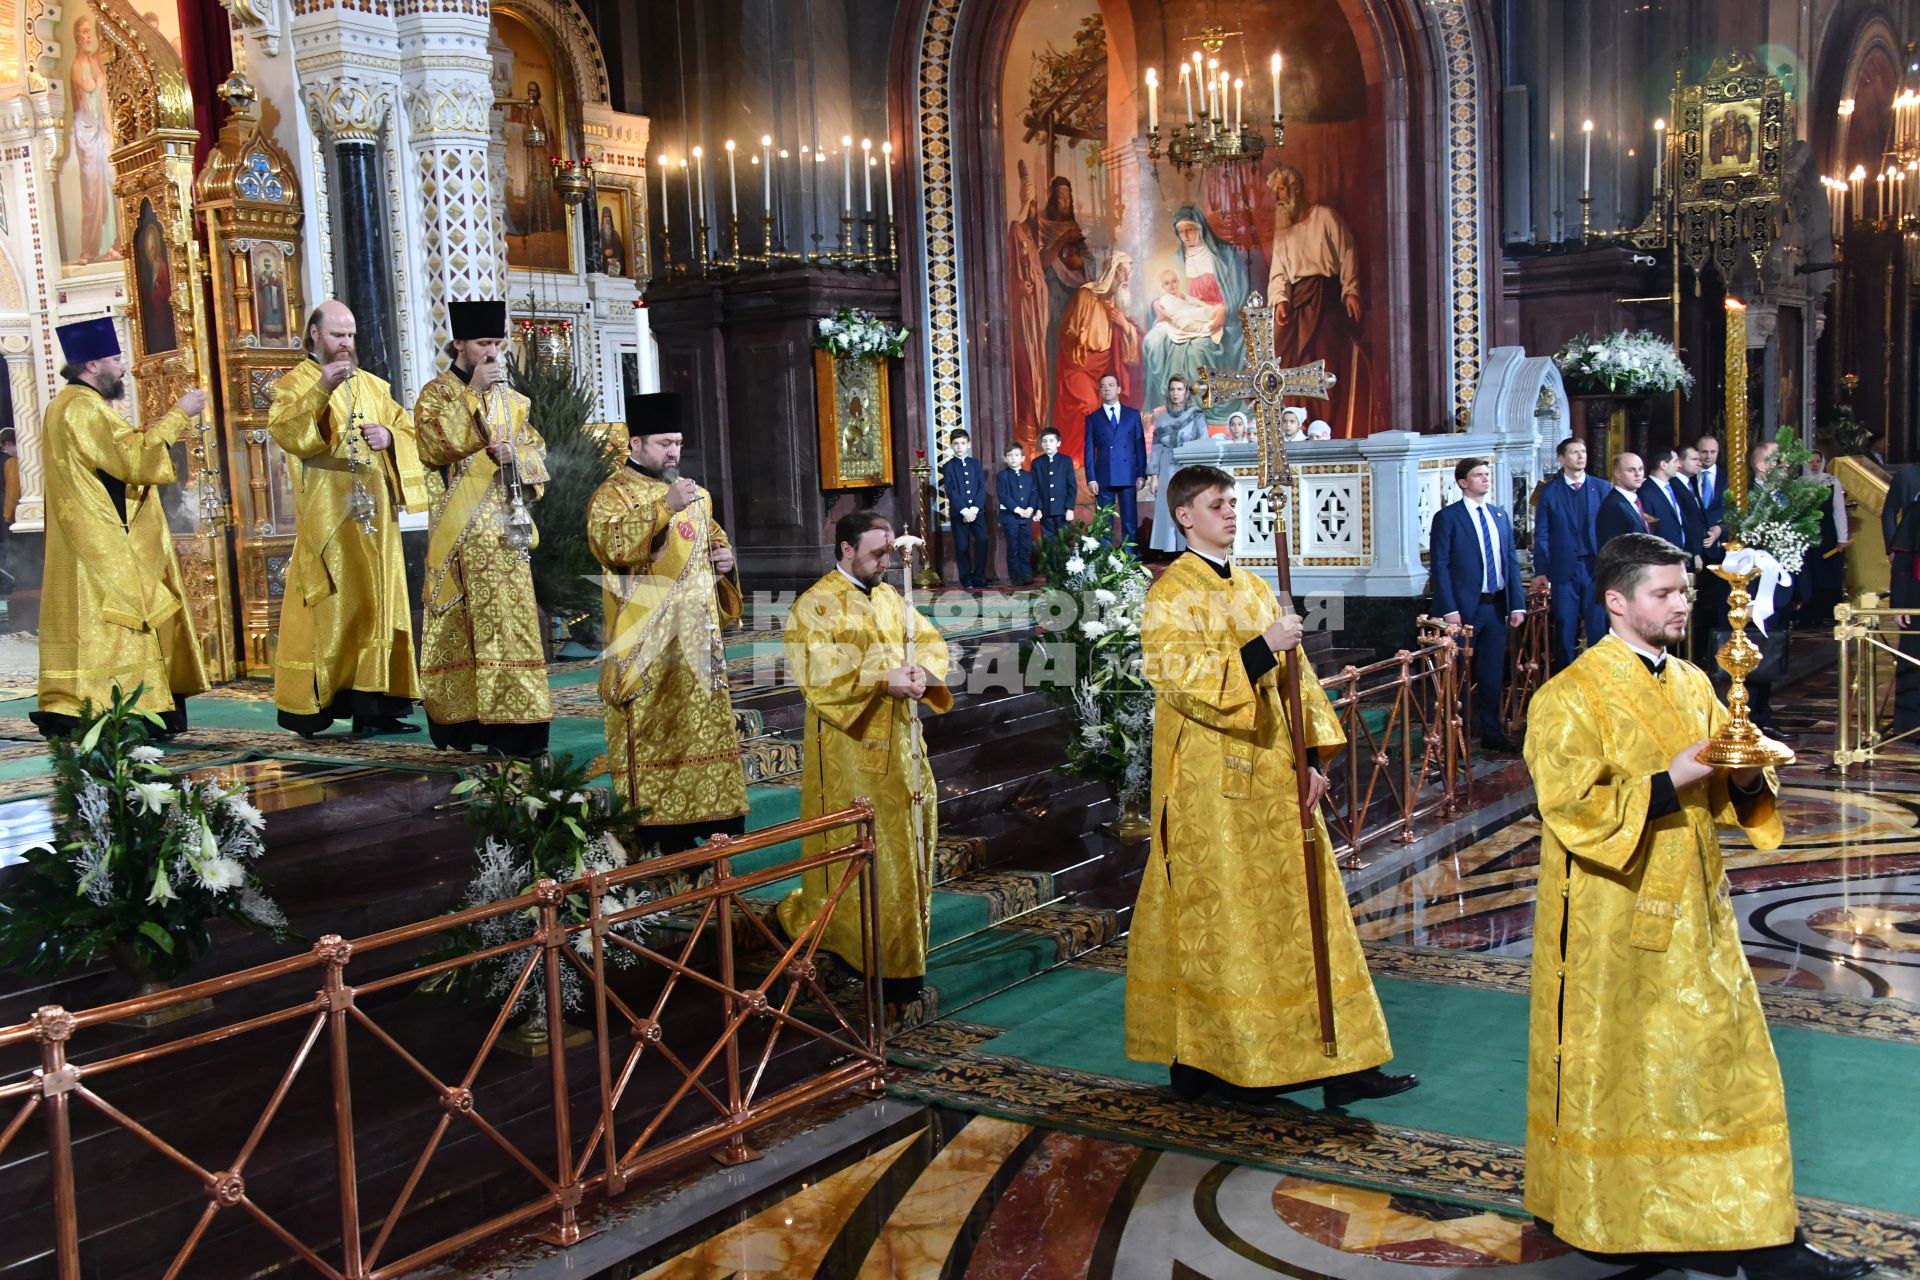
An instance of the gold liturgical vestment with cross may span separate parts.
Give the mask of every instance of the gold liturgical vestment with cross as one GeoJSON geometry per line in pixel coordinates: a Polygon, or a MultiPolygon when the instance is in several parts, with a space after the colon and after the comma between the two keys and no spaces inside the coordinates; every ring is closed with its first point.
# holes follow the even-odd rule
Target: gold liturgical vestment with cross
{"type": "Polygon", "coordinates": [[[327,710],[338,693],[353,689],[411,700],[420,697],[398,512],[427,510],[427,490],[410,417],[392,398],[387,382],[364,371],[356,371],[329,394],[320,384],[321,365],[310,357],[292,366],[277,382],[267,425],[272,438],[291,456],[296,494],[296,537],[287,573],[274,662],[275,706],[286,713],[313,714],[327,710]],[[357,471],[375,505],[371,534],[349,515],[357,471]],[[393,435],[391,448],[373,452],[365,443],[357,423],[384,425],[393,435]]]}
{"type": "Polygon", "coordinates": [[[143,686],[139,706],[155,712],[173,710],[177,699],[209,688],[159,493],[154,487],[176,481],[170,448],[188,428],[190,419],[176,408],[142,432],[123,420],[93,387],[76,382],[59,391],[49,407],[44,426],[46,526],[39,651],[38,705],[41,711],[78,718],[88,701],[103,710],[116,686],[128,694],[143,686]],[[101,478],[102,473],[125,483],[125,524],[101,478]]]}
{"type": "Polygon", "coordinates": [[[741,595],[733,577],[714,573],[710,550],[730,543],[712,513],[712,497],[702,488],[690,505],[676,513],[667,506],[668,483],[628,462],[598,488],[589,507],[588,536],[595,557],[605,569],[603,600],[605,658],[600,679],[610,771],[620,800],[646,809],[641,829],[739,817],[749,811],[738,734],[733,713],[721,631],[741,617],[741,595]]]}
{"type": "Polygon", "coordinates": [[[530,564],[505,540],[510,498],[502,470],[484,450],[496,436],[512,444],[525,499],[531,502],[546,481],[544,442],[528,421],[528,397],[500,383],[484,405],[455,370],[449,368],[423,387],[412,414],[422,463],[446,471],[430,473],[431,529],[425,569],[420,673],[424,708],[437,724],[538,724],[552,719],[551,698],[530,564]]]}
{"type": "MultiPolygon", "coordinates": [[[[1279,605],[1265,579],[1235,565],[1223,580],[1205,559],[1191,552],[1176,558],[1148,593],[1142,636],[1144,673],[1156,692],[1150,813],[1152,844],[1131,927],[1126,988],[1126,1051],[1134,1060],[1183,1063],[1251,1088],[1297,1083],[1377,1066],[1393,1056],[1384,1017],[1367,968],[1324,823],[1316,813],[1314,829],[1323,886],[1337,1057],[1323,1052],[1310,939],[1302,831],[1281,667],[1250,683],[1240,648],[1274,624],[1279,605]]],[[[1302,682],[1305,742],[1328,759],[1345,745],[1345,735],[1317,679],[1302,682]]]]}
{"type": "MultiPolygon", "coordinates": [[[[926,972],[933,855],[938,833],[934,776],[925,759],[914,760],[913,703],[886,693],[886,675],[905,659],[906,604],[885,581],[866,593],[836,568],[796,600],[785,630],[786,662],[806,701],[802,817],[813,817],[846,808],[863,796],[873,803],[880,976],[889,979],[921,978],[926,972]],[[915,831],[914,791],[921,793],[920,830],[915,831]]],[[[924,614],[916,612],[914,661],[929,674],[923,706],[944,714],[954,703],[945,681],[950,659],[944,638],[924,614]]],[[[824,905],[845,874],[838,866],[804,872],[801,885],[779,904],[779,920],[790,936],[798,936],[824,905]]],[[[862,898],[857,881],[844,890],[821,945],[857,969],[864,970],[861,931],[862,898]]],[[[850,827],[805,839],[804,855],[813,856],[847,844],[855,837],[850,827]]]]}
{"type": "Polygon", "coordinates": [[[1724,772],[1680,792],[1680,811],[1648,822],[1652,782],[1684,747],[1715,735],[1727,717],[1704,672],[1671,655],[1657,680],[1628,645],[1610,635],[1541,687],[1530,703],[1525,751],[1543,821],[1532,971],[1525,1205],[1572,1245],[1601,1252],[1744,1250],[1790,1241],[1797,1222],[1782,1081],[1731,903],[1717,829],[1741,827],[1758,850],[1777,849],[1784,835],[1772,793],[1735,810],[1724,772]]]}

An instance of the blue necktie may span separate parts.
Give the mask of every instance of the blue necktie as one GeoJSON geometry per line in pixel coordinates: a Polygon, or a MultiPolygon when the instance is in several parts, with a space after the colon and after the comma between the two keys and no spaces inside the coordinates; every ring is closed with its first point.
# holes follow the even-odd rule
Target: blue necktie
{"type": "Polygon", "coordinates": [[[1483,506],[1477,509],[1480,528],[1484,563],[1486,570],[1485,579],[1486,583],[1485,590],[1489,592],[1498,591],[1501,586],[1500,577],[1494,550],[1494,542],[1491,534],[1490,521],[1483,506]]]}
{"type": "Polygon", "coordinates": [[[1712,477],[1710,472],[1703,471],[1699,477],[1701,504],[1703,508],[1710,505],[1712,493],[1712,477]]]}

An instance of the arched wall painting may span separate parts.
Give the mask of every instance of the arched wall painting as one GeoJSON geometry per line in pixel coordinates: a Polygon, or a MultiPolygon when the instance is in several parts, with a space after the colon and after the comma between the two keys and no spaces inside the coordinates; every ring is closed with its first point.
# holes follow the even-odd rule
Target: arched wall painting
{"type": "MultiPolygon", "coordinates": [[[[101,17],[93,6],[84,3],[69,5],[57,31],[63,55],[58,72],[64,87],[61,104],[66,116],[65,144],[55,172],[55,200],[62,262],[71,269],[121,261],[119,217],[113,193],[114,173],[109,156],[115,145],[126,140],[113,138],[107,95],[110,47],[100,28],[101,17]]],[[[135,5],[142,17],[179,49],[179,17],[173,0],[135,5]]]]}
{"type": "Polygon", "coordinates": [[[515,101],[506,106],[504,128],[507,155],[506,222],[508,262],[514,268],[559,272],[572,271],[567,208],[552,186],[551,157],[573,158],[574,150],[568,142],[568,121],[573,118],[566,87],[556,70],[553,54],[541,36],[514,14],[495,9],[493,19],[496,32],[512,53],[511,96],[515,101]]]}
{"type": "MultiPolygon", "coordinates": [[[[1030,0],[1013,24],[1001,78],[1000,107],[1005,215],[1005,305],[1014,401],[1012,435],[1032,453],[1040,430],[1057,427],[1067,451],[1077,453],[1102,374],[1119,375],[1125,400],[1147,415],[1165,403],[1168,378],[1208,367],[1240,369],[1248,357],[1237,311],[1254,292],[1281,306],[1275,353],[1292,364],[1325,358],[1340,382],[1331,402],[1307,401],[1309,417],[1328,420],[1337,438],[1391,428],[1385,316],[1385,139],[1355,38],[1337,2],[1280,6],[1256,0],[1030,0]],[[1286,143],[1258,162],[1190,171],[1146,163],[1144,67],[1122,67],[1108,45],[1108,18],[1130,22],[1143,58],[1159,66],[1162,142],[1188,119],[1177,63],[1197,49],[1202,26],[1233,32],[1220,56],[1229,73],[1245,82],[1244,117],[1271,140],[1270,54],[1282,53],[1286,143]],[[1113,139],[1115,121],[1134,121],[1135,137],[1113,139]],[[1149,53],[1147,35],[1168,40],[1194,39],[1149,53]],[[1139,158],[1132,166],[1110,166],[1107,159],[1130,150],[1139,158]]],[[[1233,404],[1210,413],[1210,428],[1223,436],[1233,404]]]]}

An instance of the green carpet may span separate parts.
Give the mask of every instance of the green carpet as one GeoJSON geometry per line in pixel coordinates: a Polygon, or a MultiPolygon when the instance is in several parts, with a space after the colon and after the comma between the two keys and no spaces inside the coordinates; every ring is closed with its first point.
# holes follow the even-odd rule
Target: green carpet
{"type": "MultiPolygon", "coordinates": [[[[1129,1094],[1139,1099],[1141,1115],[1166,1098],[1164,1066],[1131,1062],[1124,1053],[1124,975],[1069,966],[1049,972],[965,1009],[963,1024],[972,1041],[948,1039],[949,1058],[916,1052],[916,1034],[937,1045],[942,1023],[904,1037],[893,1046],[903,1059],[933,1062],[926,1090],[907,1077],[901,1091],[972,1109],[1022,1118],[1027,1101],[1052,1113],[1050,1122],[1141,1141],[1138,1127],[1123,1133],[1099,1123],[1129,1094]],[[1009,1082],[1032,1079],[1063,1076],[1099,1099],[1076,1114],[1009,1082]],[[1013,1075],[992,1071],[995,1062],[1017,1068],[1013,1075]]],[[[1920,1130],[1920,1096],[1900,1083],[1920,1078],[1920,1045],[1777,1026],[1772,1033],[1786,1082],[1798,1194],[1920,1219],[1920,1171],[1910,1157],[1910,1137],[1920,1130]]],[[[1397,1069],[1419,1071],[1422,1087],[1399,1096],[1354,1104],[1349,1115],[1389,1133],[1410,1130],[1440,1143],[1456,1138],[1479,1150],[1524,1144],[1528,1000],[1521,994],[1379,977],[1376,983],[1391,1032],[1397,1069]]],[[[1284,1149],[1248,1152],[1250,1162],[1288,1167],[1288,1153],[1284,1149]]],[[[1374,1172],[1392,1172],[1393,1143],[1374,1172]]],[[[1160,1145],[1187,1147],[1180,1134],[1171,1132],[1160,1145]]],[[[1371,1181],[1361,1161],[1350,1180],[1371,1181]]],[[[1300,1098],[1310,1108],[1319,1098],[1309,1091],[1300,1098]]]]}

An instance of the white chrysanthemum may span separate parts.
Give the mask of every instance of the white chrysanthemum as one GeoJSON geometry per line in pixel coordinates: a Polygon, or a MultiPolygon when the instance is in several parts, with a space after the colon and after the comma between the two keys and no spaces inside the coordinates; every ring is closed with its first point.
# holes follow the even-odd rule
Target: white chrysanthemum
{"type": "Polygon", "coordinates": [[[1083,573],[1086,568],[1086,562],[1078,556],[1073,556],[1066,561],[1064,567],[1069,574],[1076,575],[1083,573]]]}
{"type": "Polygon", "coordinates": [[[136,764],[156,764],[163,758],[164,753],[160,748],[150,745],[141,745],[129,749],[128,758],[136,764]]]}
{"type": "Polygon", "coordinates": [[[248,801],[242,793],[236,792],[226,798],[224,802],[226,809],[231,816],[247,828],[256,832],[264,830],[265,821],[263,813],[248,801]]]}
{"type": "Polygon", "coordinates": [[[134,782],[129,788],[126,798],[129,803],[140,805],[146,813],[157,814],[162,812],[176,801],[177,793],[174,787],[165,783],[148,783],[134,782]]]}
{"type": "Polygon", "coordinates": [[[1086,619],[1080,625],[1081,633],[1088,638],[1096,638],[1107,633],[1108,628],[1105,624],[1095,619],[1086,619]]]}
{"type": "Polygon", "coordinates": [[[1114,592],[1105,588],[1096,588],[1092,595],[1095,601],[1103,605],[1112,605],[1116,603],[1118,598],[1114,592]]]}
{"type": "Polygon", "coordinates": [[[1083,536],[1080,540],[1080,545],[1083,552],[1091,553],[1097,551],[1101,544],[1097,539],[1091,536],[1083,536]]]}
{"type": "Polygon", "coordinates": [[[203,887],[216,894],[240,887],[245,881],[245,872],[240,863],[223,857],[216,857],[198,867],[198,875],[203,887]]]}

